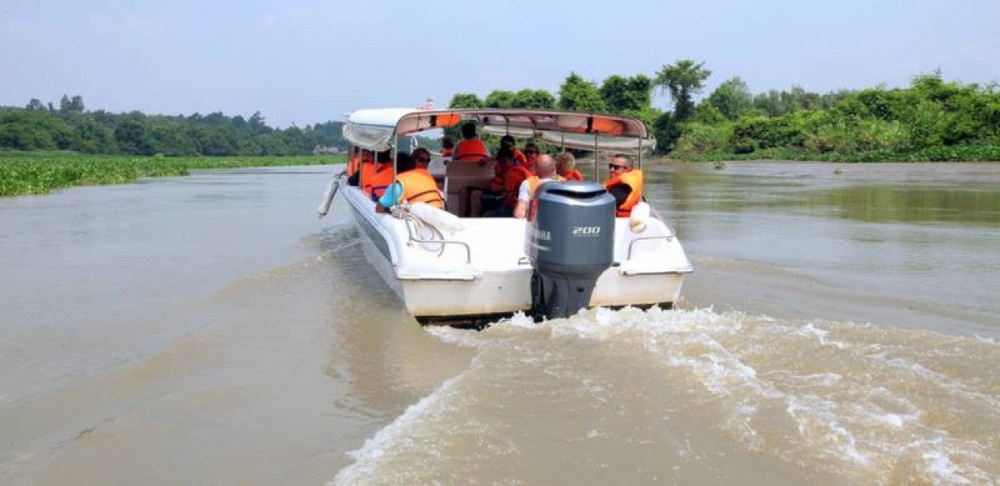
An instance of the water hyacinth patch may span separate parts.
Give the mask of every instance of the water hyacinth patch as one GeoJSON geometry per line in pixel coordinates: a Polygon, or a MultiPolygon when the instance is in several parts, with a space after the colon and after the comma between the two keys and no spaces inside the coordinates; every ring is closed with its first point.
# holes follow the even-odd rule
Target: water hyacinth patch
{"type": "Polygon", "coordinates": [[[222,157],[162,157],[83,155],[68,153],[11,153],[0,155],[0,196],[9,196],[45,194],[54,189],[85,185],[119,184],[132,182],[142,177],[184,176],[194,169],[221,169],[247,167],[337,164],[345,161],[344,156],[244,156],[222,157]]]}

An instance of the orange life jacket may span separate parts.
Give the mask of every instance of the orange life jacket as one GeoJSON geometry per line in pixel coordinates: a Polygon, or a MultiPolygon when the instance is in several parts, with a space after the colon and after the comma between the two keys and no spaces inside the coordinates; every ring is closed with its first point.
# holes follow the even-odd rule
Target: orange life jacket
{"type": "Polygon", "coordinates": [[[370,186],[369,187],[372,200],[377,201],[385,192],[388,187],[392,182],[393,176],[393,171],[391,166],[380,170],[372,177],[370,186]]]}
{"type": "Polygon", "coordinates": [[[371,191],[377,173],[388,169],[391,174],[392,167],[392,163],[383,162],[376,164],[378,165],[368,162],[363,162],[361,168],[360,187],[366,192],[371,191]]]}
{"type": "Polygon", "coordinates": [[[525,154],[520,150],[516,148],[513,148],[514,158],[517,163],[521,165],[527,166],[528,160],[525,154]]]}
{"type": "Polygon", "coordinates": [[[494,167],[495,174],[488,184],[489,190],[496,192],[502,192],[504,187],[504,181],[506,172],[511,165],[503,163],[497,162],[494,167]]]}
{"type": "Polygon", "coordinates": [[[357,152],[348,162],[346,168],[346,173],[349,177],[353,175],[360,169],[361,163],[361,159],[360,152],[357,152]]]}
{"type": "Polygon", "coordinates": [[[440,209],[444,209],[444,198],[433,176],[424,168],[415,168],[397,175],[397,181],[403,185],[403,189],[402,200],[412,203],[419,202],[424,202],[440,209]]]}
{"type": "Polygon", "coordinates": [[[462,161],[479,161],[489,159],[489,153],[483,141],[479,139],[464,139],[459,142],[455,149],[453,160],[462,161]]]}
{"type": "Polygon", "coordinates": [[[530,172],[522,166],[516,165],[510,167],[503,173],[503,183],[504,202],[507,206],[512,207],[516,206],[520,186],[522,182],[532,176],[530,172]]]}
{"type": "Polygon", "coordinates": [[[582,181],[584,180],[581,172],[575,169],[573,170],[567,171],[560,174],[565,180],[574,181],[582,181]]]}
{"type": "Polygon", "coordinates": [[[605,188],[609,190],[614,186],[624,184],[631,188],[631,191],[624,202],[616,209],[616,217],[629,217],[632,209],[641,199],[643,189],[644,179],[643,173],[637,169],[633,169],[623,173],[619,176],[604,182],[605,188]]]}
{"type": "Polygon", "coordinates": [[[534,167],[537,160],[537,155],[533,158],[527,158],[526,156],[522,164],[524,168],[528,170],[532,175],[535,171],[534,167]]]}
{"type": "MultiPolygon", "coordinates": [[[[538,186],[542,183],[541,179],[536,174],[527,178],[528,184],[528,195],[529,199],[532,198],[538,186]]],[[[561,182],[565,180],[562,176],[558,175],[551,176],[551,181],[557,182],[561,182]]]]}

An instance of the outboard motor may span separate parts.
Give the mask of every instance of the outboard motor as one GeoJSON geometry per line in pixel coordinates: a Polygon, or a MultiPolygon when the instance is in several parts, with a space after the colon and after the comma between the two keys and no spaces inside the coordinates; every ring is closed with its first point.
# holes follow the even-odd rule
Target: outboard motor
{"type": "Polygon", "coordinates": [[[535,319],[567,317],[588,305],[597,279],[603,271],[611,266],[613,259],[616,200],[601,184],[586,182],[543,183],[536,191],[530,206],[525,238],[525,249],[533,268],[531,285],[532,297],[532,312],[535,319]]]}

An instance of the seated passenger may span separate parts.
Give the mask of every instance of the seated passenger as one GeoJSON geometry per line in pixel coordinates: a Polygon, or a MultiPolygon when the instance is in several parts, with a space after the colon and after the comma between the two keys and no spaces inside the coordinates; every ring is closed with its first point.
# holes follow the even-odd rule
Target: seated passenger
{"type": "Polygon", "coordinates": [[[529,177],[520,185],[519,192],[516,205],[513,213],[514,217],[523,219],[527,217],[529,204],[537,188],[543,183],[552,181],[559,182],[566,180],[561,176],[556,173],[556,164],[552,157],[546,154],[539,156],[535,164],[536,174],[529,177]]]}
{"type": "Polygon", "coordinates": [[[582,173],[575,169],[575,157],[569,152],[561,152],[555,158],[558,174],[567,180],[574,181],[584,181],[582,173]]]}
{"type": "Polygon", "coordinates": [[[372,165],[372,152],[356,147],[355,158],[352,159],[351,164],[355,164],[353,168],[349,163],[349,170],[348,184],[354,186],[359,186],[360,182],[362,168],[365,164],[372,165]]]}
{"type": "Polygon", "coordinates": [[[479,139],[476,133],[475,123],[469,122],[464,124],[461,128],[463,139],[459,142],[454,151],[453,160],[460,161],[471,161],[484,163],[490,158],[490,154],[487,148],[481,139],[479,139]]]}
{"type": "Polygon", "coordinates": [[[515,165],[522,165],[522,166],[527,164],[527,158],[524,153],[519,150],[516,146],[515,139],[510,135],[504,135],[501,139],[501,148],[508,148],[513,151],[515,165]]]}
{"type": "Polygon", "coordinates": [[[423,147],[417,147],[412,151],[411,155],[414,166],[420,166],[427,170],[432,160],[431,154],[429,150],[423,147]]]}
{"type": "Polygon", "coordinates": [[[350,146],[351,152],[346,165],[345,172],[349,178],[360,170],[361,162],[361,149],[354,146],[350,146]]]}
{"type": "Polygon", "coordinates": [[[522,166],[514,164],[513,154],[512,150],[502,149],[497,153],[496,177],[490,182],[491,189],[498,199],[498,206],[484,212],[483,217],[511,217],[516,204],[520,186],[531,174],[522,166]]]}
{"type": "Polygon", "coordinates": [[[534,142],[530,142],[525,145],[525,149],[524,153],[526,157],[526,159],[523,165],[529,172],[534,173],[535,169],[534,168],[535,164],[540,153],[538,146],[534,142]]]}
{"type": "MultiPolygon", "coordinates": [[[[375,174],[371,182],[370,196],[373,201],[377,201],[384,193],[393,180],[393,170],[391,164],[375,174]]],[[[408,154],[404,152],[397,153],[396,168],[396,176],[402,173],[413,169],[415,165],[413,158],[408,154]]]]}
{"type": "MultiPolygon", "coordinates": [[[[372,162],[370,155],[362,156],[361,169],[348,181],[353,185],[360,186],[362,190],[367,192],[371,190],[372,182],[376,173],[392,166],[392,159],[389,151],[385,151],[377,153],[377,163],[372,162]]],[[[371,154],[371,152],[366,151],[365,154],[371,154]]]]}
{"type": "MultiPolygon", "coordinates": [[[[438,188],[436,181],[426,168],[430,160],[429,152],[424,155],[418,154],[416,158],[411,158],[415,165],[411,170],[397,174],[396,183],[383,194],[376,205],[376,211],[382,213],[387,212],[389,208],[396,204],[404,202],[414,203],[423,202],[440,209],[444,209],[444,196],[438,188]]],[[[426,149],[418,149],[414,152],[422,150],[426,153],[426,149]]]]}
{"type": "Polygon", "coordinates": [[[609,172],[610,178],[604,182],[604,187],[616,198],[616,217],[630,217],[632,208],[641,200],[643,190],[644,178],[642,171],[637,169],[633,169],[632,161],[627,155],[619,154],[613,156],[609,165],[609,172]]]}
{"type": "Polygon", "coordinates": [[[442,158],[450,158],[454,155],[455,145],[451,137],[447,135],[444,135],[441,142],[442,146],[441,155],[442,158]]]}

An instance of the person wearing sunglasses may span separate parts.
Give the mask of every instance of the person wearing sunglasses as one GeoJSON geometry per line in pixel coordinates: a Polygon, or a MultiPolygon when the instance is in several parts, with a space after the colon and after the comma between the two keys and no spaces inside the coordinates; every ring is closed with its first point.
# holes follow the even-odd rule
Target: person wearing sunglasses
{"type": "Polygon", "coordinates": [[[538,146],[534,142],[530,142],[525,145],[524,152],[526,159],[523,163],[523,165],[529,172],[534,173],[535,171],[535,164],[537,160],[540,153],[538,146]]]}
{"type": "Polygon", "coordinates": [[[604,182],[604,187],[616,198],[616,217],[630,217],[632,208],[641,200],[643,191],[644,177],[642,171],[634,168],[631,158],[624,154],[616,154],[611,159],[609,166],[609,179],[604,182]]]}

